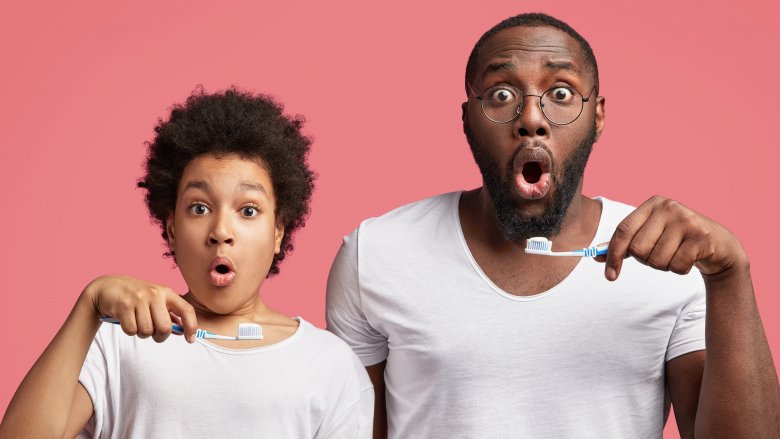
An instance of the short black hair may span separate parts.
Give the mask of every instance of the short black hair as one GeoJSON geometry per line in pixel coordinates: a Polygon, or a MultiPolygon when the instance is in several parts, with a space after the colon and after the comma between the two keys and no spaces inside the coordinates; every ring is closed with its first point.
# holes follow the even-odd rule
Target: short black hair
{"type": "MultiPolygon", "coordinates": [[[[208,95],[200,85],[183,103],[174,105],[167,121],[160,118],[154,130],[156,134],[152,142],[146,142],[148,152],[145,164],[145,174],[136,185],[146,191],[145,199],[152,221],[161,227],[163,240],[168,241],[166,219],[175,210],[178,186],[186,166],[195,158],[204,155],[225,156],[233,154],[245,159],[260,161],[270,175],[276,200],[275,214],[284,226],[285,233],[281,242],[281,251],[275,255],[268,276],[279,273],[279,264],[293,248],[292,238],[296,230],[304,226],[310,210],[309,206],[316,176],[307,163],[311,140],[300,132],[305,120],[301,115],[290,117],[283,114],[283,106],[267,95],[254,94],[232,87],[224,91],[208,95]]],[[[173,248],[164,254],[175,257],[173,248]]]]}
{"type": "Polygon", "coordinates": [[[505,19],[493,27],[482,35],[473,48],[468,59],[466,68],[465,81],[466,92],[468,96],[469,90],[468,85],[473,79],[476,73],[479,50],[486,40],[501,31],[509,28],[520,27],[538,27],[549,26],[560,30],[566,33],[578,42],[589,68],[593,72],[594,78],[595,92],[598,96],[599,88],[599,82],[597,62],[594,54],[588,42],[577,32],[566,23],[549,15],[541,13],[525,13],[505,19]]]}

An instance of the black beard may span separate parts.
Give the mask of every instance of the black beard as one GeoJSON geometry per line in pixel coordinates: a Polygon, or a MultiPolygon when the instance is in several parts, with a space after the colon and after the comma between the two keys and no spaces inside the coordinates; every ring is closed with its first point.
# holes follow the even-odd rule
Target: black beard
{"type": "MultiPolygon", "coordinates": [[[[552,184],[551,203],[545,211],[537,215],[529,215],[513,203],[511,194],[514,184],[514,160],[520,150],[531,145],[530,141],[522,142],[506,165],[502,176],[500,165],[494,161],[484,148],[476,142],[469,128],[464,129],[473,155],[482,175],[484,185],[487,189],[494,205],[497,225],[500,232],[507,241],[521,243],[532,237],[555,237],[560,231],[566,217],[566,213],[577,192],[577,188],[580,183],[596,137],[595,123],[588,135],[562,164],[562,172],[557,172],[556,163],[552,163],[550,175],[552,184]]],[[[533,147],[540,147],[551,153],[545,144],[538,140],[533,143],[533,147]]]]}

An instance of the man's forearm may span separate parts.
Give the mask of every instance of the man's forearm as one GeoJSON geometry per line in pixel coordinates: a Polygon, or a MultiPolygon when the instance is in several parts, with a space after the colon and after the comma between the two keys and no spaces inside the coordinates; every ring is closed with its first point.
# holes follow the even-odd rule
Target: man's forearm
{"type": "Polygon", "coordinates": [[[780,388],[770,351],[756,305],[748,263],[729,272],[711,276],[704,275],[707,294],[706,341],[706,359],[695,425],[695,437],[700,438],[780,438],[780,388]]]}

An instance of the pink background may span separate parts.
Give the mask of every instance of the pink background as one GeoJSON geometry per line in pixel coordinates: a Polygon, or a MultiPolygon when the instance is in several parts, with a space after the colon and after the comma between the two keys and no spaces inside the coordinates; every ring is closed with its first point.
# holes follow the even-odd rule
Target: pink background
{"type": "Polygon", "coordinates": [[[780,325],[773,317],[780,309],[776,261],[780,241],[774,233],[778,209],[773,194],[777,174],[780,89],[777,84],[778,7],[776,2],[747,0],[736,2],[608,2],[451,2],[286,2],[90,2],[4,2],[0,9],[0,103],[0,199],[3,248],[0,266],[0,347],[3,351],[0,408],[3,412],[21,379],[58,328],[86,282],[103,273],[129,273],[183,290],[183,283],[169,260],[163,260],[159,231],[149,223],[136,182],[155,120],[202,83],[211,92],[232,84],[277,96],[291,112],[307,116],[306,131],[316,138],[310,162],[320,175],[308,226],[298,235],[296,251],[282,266],[281,276],[267,283],[261,294],[272,306],[323,326],[325,276],[342,237],[364,219],[403,204],[441,192],[475,187],[481,182],[461,130],[459,104],[464,100],[463,73],[469,51],[481,33],[502,19],[520,12],[545,11],[567,21],[589,40],[600,64],[602,94],[607,97],[607,124],[586,172],[585,193],[637,204],[656,193],[675,198],[725,224],[741,238],[751,257],[757,297],[775,359],[780,356],[780,325]]]}

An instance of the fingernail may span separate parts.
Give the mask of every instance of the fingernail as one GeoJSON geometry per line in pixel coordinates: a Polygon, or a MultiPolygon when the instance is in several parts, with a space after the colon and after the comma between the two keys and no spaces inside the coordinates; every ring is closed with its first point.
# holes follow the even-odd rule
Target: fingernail
{"type": "Polygon", "coordinates": [[[609,281],[613,281],[617,278],[617,274],[616,270],[612,267],[607,267],[606,270],[606,274],[605,272],[606,277],[609,281]]]}
{"type": "Polygon", "coordinates": [[[188,341],[190,344],[194,343],[196,338],[194,334],[189,337],[188,341]]]}

